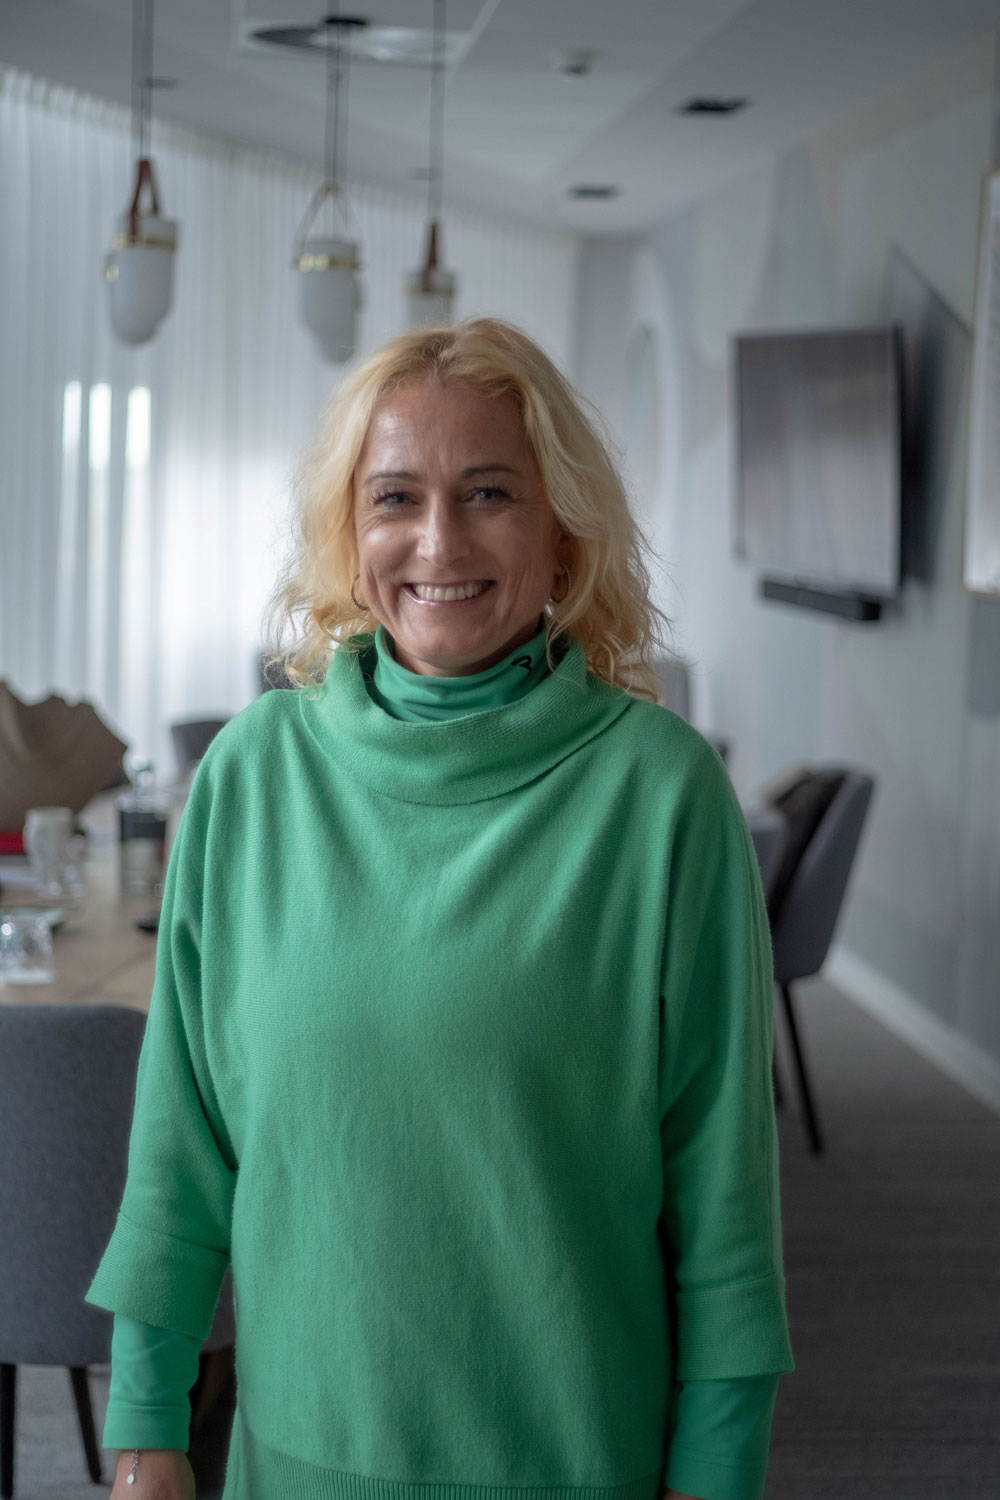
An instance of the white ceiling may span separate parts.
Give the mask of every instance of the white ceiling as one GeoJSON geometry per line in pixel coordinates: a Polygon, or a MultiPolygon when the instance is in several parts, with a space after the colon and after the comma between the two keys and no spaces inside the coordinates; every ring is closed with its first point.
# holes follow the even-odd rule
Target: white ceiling
{"type": "MultiPolygon", "coordinates": [[[[446,114],[445,197],[583,234],[621,234],[649,227],[683,205],[978,40],[988,49],[1000,24],[1000,0],[604,0],[449,0],[447,14],[451,45],[446,114]],[[751,107],[731,117],[682,117],[677,110],[690,96],[749,96],[751,107]],[[559,72],[555,60],[574,49],[592,49],[598,56],[588,76],[570,79],[559,72]],[[572,201],[567,190],[576,183],[612,183],[620,196],[603,204],[572,201]]],[[[322,155],[324,69],[320,56],[267,54],[244,40],[252,26],[313,24],[335,6],[321,0],[158,0],[154,73],[177,80],[177,87],[154,94],[155,112],[319,166],[322,155]]],[[[130,99],[131,0],[0,0],[0,62],[124,103],[130,99]]],[[[429,84],[426,67],[354,61],[350,79],[349,174],[409,188],[426,164],[429,84]]],[[[341,13],[366,16],[374,25],[429,29],[433,0],[341,0],[341,13]]]]}

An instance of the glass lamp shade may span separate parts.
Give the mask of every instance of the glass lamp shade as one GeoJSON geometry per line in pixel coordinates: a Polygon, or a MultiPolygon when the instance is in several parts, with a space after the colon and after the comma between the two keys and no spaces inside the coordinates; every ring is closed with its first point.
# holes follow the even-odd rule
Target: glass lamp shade
{"type": "Polygon", "coordinates": [[[406,289],[409,328],[449,325],[453,322],[455,300],[457,289],[457,278],[454,273],[436,268],[424,268],[408,275],[406,289]]]}
{"type": "Polygon", "coordinates": [[[119,340],[130,345],[141,345],[152,339],[171,305],[173,290],[174,260],[177,243],[177,222],[153,215],[136,215],[136,234],[130,232],[130,214],[121,216],[111,250],[104,259],[104,278],[109,290],[109,304],[112,329],[119,340]]]}
{"type": "Polygon", "coordinates": [[[293,265],[299,275],[299,308],[301,321],[312,335],[323,357],[327,362],[339,364],[349,360],[355,351],[357,314],[362,302],[356,273],[360,267],[357,243],[348,239],[327,236],[310,238],[302,242],[293,265]]]}

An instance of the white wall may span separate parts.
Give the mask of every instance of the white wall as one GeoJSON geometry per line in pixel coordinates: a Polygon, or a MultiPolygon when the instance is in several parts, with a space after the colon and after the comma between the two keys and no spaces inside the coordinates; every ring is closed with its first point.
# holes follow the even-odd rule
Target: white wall
{"type": "Polygon", "coordinates": [[[907,581],[899,605],[878,625],[858,626],[758,600],[753,569],[733,557],[729,340],[737,331],[883,321],[902,280],[944,300],[961,323],[971,324],[981,175],[991,163],[994,38],[987,35],[977,46],[676,217],[642,240],[586,247],[580,288],[604,301],[583,306],[576,374],[582,389],[604,404],[623,436],[628,427],[630,340],[656,303],[664,342],[658,358],[671,393],[661,406],[667,472],[654,503],[674,578],[671,599],[679,653],[694,661],[695,722],[731,739],[733,780],[744,798],[785,768],[803,761],[844,760],[872,770],[878,787],[839,935],[856,968],[928,1024],[942,1046],[971,1044],[995,1064],[991,1086],[1000,1085],[1000,700],[970,680],[972,658],[981,659],[1000,604],[971,600],[961,583],[967,401],[962,382],[934,474],[932,576],[907,581]],[[645,289],[637,303],[622,291],[638,281],[645,289]]]}

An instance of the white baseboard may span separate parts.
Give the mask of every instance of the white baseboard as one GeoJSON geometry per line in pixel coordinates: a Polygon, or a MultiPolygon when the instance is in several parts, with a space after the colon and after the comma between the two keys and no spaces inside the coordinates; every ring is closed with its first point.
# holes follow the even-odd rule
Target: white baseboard
{"type": "Polygon", "coordinates": [[[954,1028],[941,1021],[907,993],[856,955],[841,947],[835,947],[823,973],[837,989],[871,1015],[987,1107],[1000,1114],[1000,1063],[954,1028]]]}

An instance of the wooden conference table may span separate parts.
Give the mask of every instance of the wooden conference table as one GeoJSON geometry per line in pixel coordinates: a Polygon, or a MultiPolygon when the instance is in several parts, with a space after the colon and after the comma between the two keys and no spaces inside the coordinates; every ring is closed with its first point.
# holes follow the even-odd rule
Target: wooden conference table
{"type": "MultiPolygon", "coordinates": [[[[0,986],[0,1004],[35,1004],[98,1003],[131,1006],[148,1012],[155,968],[155,935],[137,929],[136,920],[149,914],[159,904],[156,897],[126,894],[120,890],[116,809],[112,794],[97,797],[79,817],[88,830],[88,856],[84,874],[84,893],[77,908],[65,904],[65,920],[53,933],[54,981],[42,984],[0,986]]],[[[5,886],[0,902],[5,910],[62,905],[57,899],[42,899],[17,886],[5,886]]],[[[168,825],[168,839],[173,836],[179,808],[175,806],[168,825]]],[[[0,885],[4,877],[0,866],[0,885]]]]}

